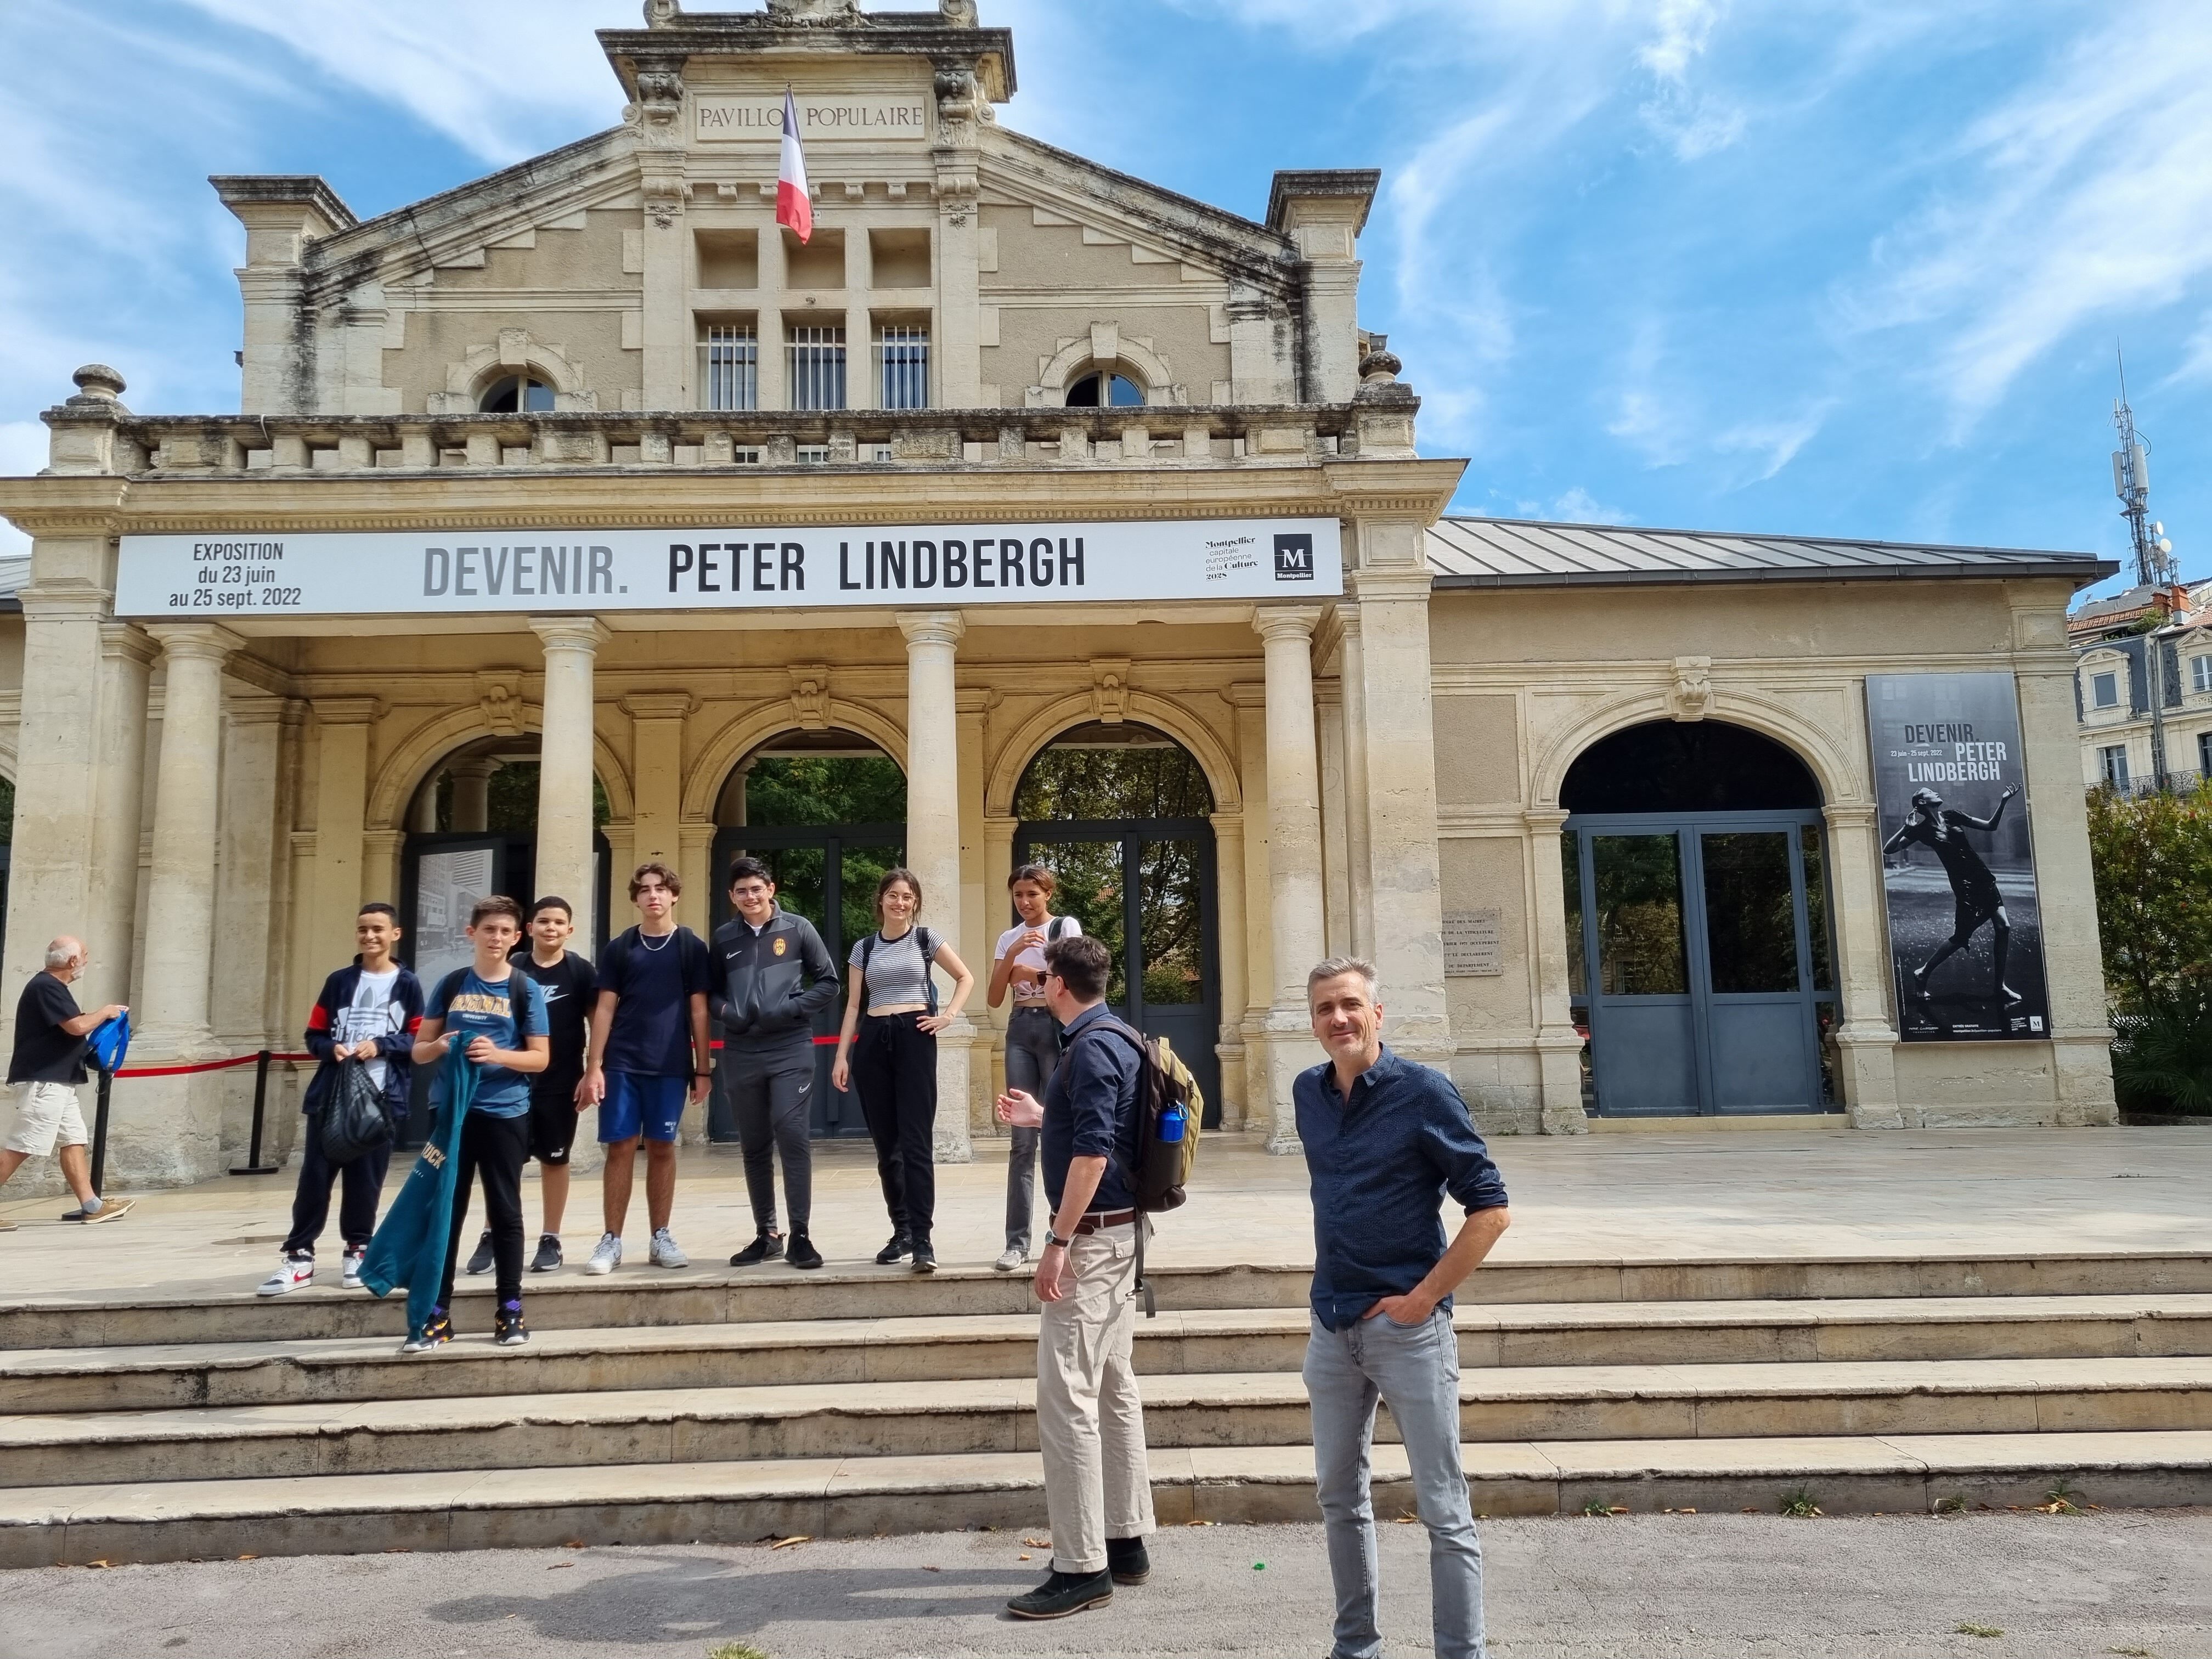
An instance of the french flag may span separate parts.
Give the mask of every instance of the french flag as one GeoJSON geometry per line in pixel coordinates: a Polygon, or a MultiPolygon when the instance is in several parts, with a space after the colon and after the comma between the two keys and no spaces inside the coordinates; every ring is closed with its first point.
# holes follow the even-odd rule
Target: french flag
{"type": "Polygon", "coordinates": [[[791,229],[803,245],[810,240],[813,223],[810,194],[793,97],[787,87],[783,112],[776,212],[776,223],[791,229]]]}

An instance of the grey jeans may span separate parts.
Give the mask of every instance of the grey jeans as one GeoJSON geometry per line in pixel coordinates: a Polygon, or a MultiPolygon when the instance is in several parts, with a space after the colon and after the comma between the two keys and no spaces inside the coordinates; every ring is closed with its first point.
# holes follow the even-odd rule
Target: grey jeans
{"type": "MultiPolygon", "coordinates": [[[[1006,1035],[1006,1070],[1007,1088],[1022,1090],[1041,1101],[1060,1056],[1059,1026],[1046,1009],[1017,1006],[1012,1012],[1006,1035]]],[[[1007,1248],[1028,1253],[1033,1225],[1035,1174],[1042,1130],[1012,1127],[1006,1193],[1006,1235],[1007,1248]]]]}
{"type": "Polygon", "coordinates": [[[1382,1650],[1376,1616],[1378,1580],[1370,1458],[1377,1400],[1389,1405],[1410,1461],[1417,1510],[1430,1535],[1434,1654],[1440,1659],[1482,1659],[1485,1653],[1480,1551],[1461,1460],[1457,1347],[1449,1313],[1440,1308],[1419,1327],[1401,1326],[1380,1315],[1335,1333],[1314,1319],[1303,1374],[1311,1405],[1317,1484],[1337,1605],[1332,1659],[1373,1659],[1382,1650]]]}
{"type": "Polygon", "coordinates": [[[750,1200],[757,1230],[774,1231],[777,1218],[774,1174],[774,1158],[780,1151],[790,1224],[793,1232],[806,1232],[811,1221],[811,1097],[816,1073],[815,1054],[811,1040],[761,1051],[726,1042],[721,1060],[725,1085],[740,1136],[750,1200]]]}

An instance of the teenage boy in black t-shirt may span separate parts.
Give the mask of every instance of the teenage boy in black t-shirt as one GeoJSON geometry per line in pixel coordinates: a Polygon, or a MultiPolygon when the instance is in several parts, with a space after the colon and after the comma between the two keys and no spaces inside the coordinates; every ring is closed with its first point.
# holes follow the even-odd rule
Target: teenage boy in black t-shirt
{"type": "MultiPolygon", "coordinates": [[[[580,1097],[591,1013],[596,999],[596,975],[591,961],[564,948],[574,931],[572,907],[564,897],[547,895],[535,902],[528,927],[531,945],[514,952],[514,965],[544,989],[550,1029],[550,1063],[531,1080],[529,1152],[540,1164],[544,1226],[530,1267],[534,1272],[551,1272],[564,1265],[560,1236],[569,1189],[571,1150],[579,1121],[580,1097]]],[[[481,1275],[495,1264],[494,1238],[487,1227],[466,1267],[470,1275],[481,1275]]]]}

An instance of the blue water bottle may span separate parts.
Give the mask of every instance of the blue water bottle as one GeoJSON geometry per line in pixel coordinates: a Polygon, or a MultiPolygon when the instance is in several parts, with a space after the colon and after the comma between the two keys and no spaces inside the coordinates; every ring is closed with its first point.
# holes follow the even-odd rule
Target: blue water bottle
{"type": "Polygon", "coordinates": [[[1163,1142],[1179,1143],[1184,1139],[1186,1126],[1186,1115],[1183,1108],[1178,1105],[1169,1109],[1161,1116],[1158,1138],[1163,1142]]]}

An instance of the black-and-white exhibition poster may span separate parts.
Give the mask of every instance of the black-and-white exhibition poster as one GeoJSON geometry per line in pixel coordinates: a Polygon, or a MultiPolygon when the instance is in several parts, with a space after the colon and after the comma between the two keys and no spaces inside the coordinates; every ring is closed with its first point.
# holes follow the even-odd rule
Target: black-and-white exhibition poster
{"type": "Polygon", "coordinates": [[[1868,712],[1880,818],[1889,941],[1901,1036],[1913,1042],[2044,1038],[2050,1030],[2042,934],[2025,783],[2024,751],[2014,677],[2008,672],[1868,676],[1868,712]]]}

